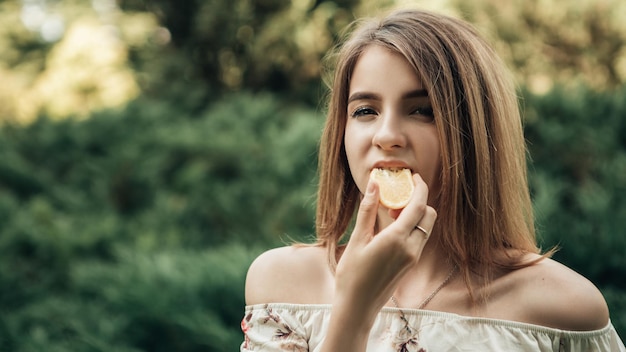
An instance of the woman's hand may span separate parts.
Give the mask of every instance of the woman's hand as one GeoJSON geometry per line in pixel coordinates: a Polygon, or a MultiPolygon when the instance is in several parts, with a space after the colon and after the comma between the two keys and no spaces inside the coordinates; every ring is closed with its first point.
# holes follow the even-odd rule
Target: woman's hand
{"type": "Polygon", "coordinates": [[[336,295],[350,297],[350,301],[368,306],[376,314],[386,303],[393,292],[399,280],[410,266],[417,262],[426,243],[427,239],[424,233],[414,227],[419,225],[430,233],[434,225],[436,214],[435,210],[426,204],[428,197],[428,188],[419,175],[413,175],[415,188],[411,201],[402,211],[394,222],[377,234],[375,232],[375,227],[379,204],[378,186],[375,182],[370,181],[359,208],[355,226],[349,242],[338,264],[336,275],[336,295]]]}
{"type": "Polygon", "coordinates": [[[337,267],[335,279],[336,284],[330,328],[324,348],[331,345],[335,348],[349,348],[353,352],[365,347],[358,345],[365,341],[377,314],[390,298],[398,283],[409,267],[417,262],[427,241],[427,236],[420,230],[416,229],[417,224],[430,233],[435,223],[436,211],[426,204],[428,197],[428,187],[419,175],[414,175],[415,190],[409,204],[399,213],[391,213],[391,216],[397,216],[396,220],[378,233],[374,233],[379,205],[378,185],[373,181],[369,181],[366,192],[360,204],[354,230],[337,267]],[[333,329],[348,325],[355,332],[353,338],[348,338],[344,328],[340,336],[343,340],[340,345],[333,345],[333,329]],[[355,342],[358,346],[350,344],[350,340],[355,342]]]}

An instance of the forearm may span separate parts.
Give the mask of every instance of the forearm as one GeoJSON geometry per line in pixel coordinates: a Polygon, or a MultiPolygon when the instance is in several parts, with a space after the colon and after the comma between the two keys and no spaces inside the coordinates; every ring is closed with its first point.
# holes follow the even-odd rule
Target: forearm
{"type": "Polygon", "coordinates": [[[331,312],[331,317],[326,335],[321,350],[323,352],[337,352],[341,351],[362,352],[366,351],[369,334],[376,316],[376,312],[368,312],[367,309],[357,308],[352,304],[348,304],[334,303],[331,312]]]}

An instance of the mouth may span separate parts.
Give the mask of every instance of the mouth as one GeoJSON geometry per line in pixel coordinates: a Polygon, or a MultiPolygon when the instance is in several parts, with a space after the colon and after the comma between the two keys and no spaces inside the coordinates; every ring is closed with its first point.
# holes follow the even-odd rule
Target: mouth
{"type": "Polygon", "coordinates": [[[400,171],[404,169],[408,169],[411,171],[411,175],[415,173],[415,171],[405,163],[401,162],[378,162],[371,168],[374,169],[382,169],[392,171],[392,172],[396,172],[400,171]]]}
{"type": "Polygon", "coordinates": [[[409,168],[397,167],[377,167],[373,169],[387,170],[393,172],[398,172],[409,168]]]}

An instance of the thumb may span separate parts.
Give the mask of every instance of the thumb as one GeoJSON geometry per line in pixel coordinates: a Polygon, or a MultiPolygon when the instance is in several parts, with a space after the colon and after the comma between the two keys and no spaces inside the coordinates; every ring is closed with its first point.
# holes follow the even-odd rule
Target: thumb
{"type": "Polygon", "coordinates": [[[354,230],[352,234],[351,239],[368,241],[374,235],[374,231],[379,203],[379,190],[378,185],[374,180],[369,180],[365,194],[360,203],[356,218],[354,230]]]}

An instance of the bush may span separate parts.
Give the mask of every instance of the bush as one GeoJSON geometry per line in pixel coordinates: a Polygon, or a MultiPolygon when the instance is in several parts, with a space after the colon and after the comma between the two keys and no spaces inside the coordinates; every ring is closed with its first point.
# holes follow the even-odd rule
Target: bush
{"type": "Polygon", "coordinates": [[[240,94],[224,100],[199,113],[162,102],[138,100],[124,110],[103,112],[87,120],[53,121],[43,118],[26,127],[4,125],[0,131],[0,255],[2,259],[0,269],[0,347],[15,351],[144,351],[234,350],[236,342],[242,340],[238,322],[243,312],[243,283],[246,269],[260,246],[272,246],[284,239],[309,237],[313,229],[313,203],[317,141],[321,120],[317,114],[281,103],[272,96],[240,94]]]}
{"type": "Polygon", "coordinates": [[[555,258],[587,277],[599,287],[606,297],[614,324],[623,337],[626,332],[626,309],[625,303],[626,281],[622,279],[626,265],[626,237],[623,232],[626,227],[626,119],[626,87],[618,91],[599,93],[583,88],[576,91],[557,89],[544,96],[527,95],[527,121],[526,130],[532,161],[530,178],[539,232],[545,247],[559,246],[560,250],[556,253],[555,258]]]}
{"type": "Polygon", "coordinates": [[[169,245],[203,246],[220,244],[256,233],[261,240],[276,240],[275,235],[289,232],[296,237],[310,234],[313,228],[311,197],[314,193],[317,139],[321,128],[321,117],[311,112],[287,107],[270,96],[241,94],[211,106],[207,111],[196,115],[163,103],[137,101],[124,111],[103,113],[85,121],[68,120],[57,122],[41,119],[32,125],[22,128],[7,125],[2,131],[4,162],[0,171],[0,189],[16,198],[21,207],[40,198],[57,212],[56,216],[67,214],[72,219],[95,214],[120,220],[132,234],[122,233],[120,237],[150,246],[169,245]]]}
{"type": "Polygon", "coordinates": [[[626,222],[626,122],[623,118],[626,114],[626,89],[612,93],[599,93],[581,88],[576,92],[557,90],[543,97],[528,96],[528,121],[526,129],[532,159],[531,182],[539,228],[545,243],[552,245],[558,244],[562,249],[556,254],[558,258],[590,278],[598,285],[613,285],[626,290],[626,281],[615,279],[623,275],[623,269],[626,265],[626,257],[618,248],[626,248],[626,238],[623,234],[626,222]]]}
{"type": "Polygon", "coordinates": [[[258,252],[239,245],[228,245],[217,249],[197,251],[183,250],[154,253],[141,253],[127,249],[117,253],[115,262],[89,261],[75,261],[69,271],[72,283],[66,292],[41,297],[36,301],[15,311],[5,319],[5,343],[12,347],[12,351],[46,350],[53,351],[231,351],[236,349],[243,338],[237,327],[242,316],[243,298],[243,285],[247,267],[258,252]]]}

